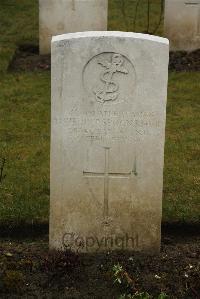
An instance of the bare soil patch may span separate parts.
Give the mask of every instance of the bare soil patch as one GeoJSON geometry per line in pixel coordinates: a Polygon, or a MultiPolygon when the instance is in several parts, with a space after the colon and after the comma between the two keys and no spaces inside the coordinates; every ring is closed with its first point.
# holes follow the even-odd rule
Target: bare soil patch
{"type": "MultiPolygon", "coordinates": [[[[50,55],[39,55],[39,50],[37,46],[26,44],[19,46],[9,66],[9,71],[26,71],[49,70],[51,67],[51,62],[50,55]]],[[[200,49],[192,52],[178,51],[180,52],[170,52],[169,69],[171,71],[181,72],[200,71],[200,49]]]]}
{"type": "Polygon", "coordinates": [[[166,293],[170,298],[185,299],[193,298],[198,299],[200,292],[200,236],[196,235],[186,236],[179,236],[164,233],[161,252],[158,256],[148,256],[142,253],[124,252],[119,252],[100,254],[76,254],[66,251],[65,253],[53,252],[48,252],[48,240],[47,236],[36,240],[26,240],[16,241],[12,239],[0,239],[0,298],[73,298],[77,299],[84,298],[112,298],[116,299],[125,292],[133,292],[133,289],[140,292],[145,291],[152,295],[154,299],[161,291],[166,293]],[[131,282],[127,287],[114,284],[113,266],[118,264],[122,266],[128,278],[131,282]]]}
{"type": "Polygon", "coordinates": [[[171,71],[183,72],[184,71],[200,71],[200,49],[197,50],[192,52],[178,51],[180,52],[170,52],[169,69],[171,71]]]}
{"type": "Polygon", "coordinates": [[[19,47],[16,51],[14,56],[9,66],[8,71],[32,71],[45,70],[49,70],[51,65],[51,60],[50,55],[39,55],[39,50],[38,46],[33,45],[29,44],[25,44],[20,46],[19,47]]]}

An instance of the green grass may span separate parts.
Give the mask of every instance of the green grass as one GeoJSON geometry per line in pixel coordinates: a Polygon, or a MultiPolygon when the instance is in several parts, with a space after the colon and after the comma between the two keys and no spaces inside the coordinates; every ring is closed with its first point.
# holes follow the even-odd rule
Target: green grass
{"type": "Polygon", "coordinates": [[[167,116],[166,138],[165,155],[164,184],[164,220],[171,221],[198,221],[200,216],[200,208],[199,204],[200,190],[200,154],[199,130],[200,126],[199,110],[200,112],[199,91],[200,73],[171,73],[169,77],[167,116]]]}
{"type": "Polygon", "coordinates": [[[49,142],[50,138],[49,134],[50,130],[50,72],[42,73],[30,73],[14,75],[7,75],[1,82],[1,94],[0,98],[1,124],[0,156],[6,158],[5,169],[6,178],[2,182],[0,190],[0,220],[15,221],[20,222],[26,220],[30,221],[47,220],[48,216],[49,196],[49,142]]]}
{"type": "Polygon", "coordinates": [[[34,0],[0,0],[0,73],[5,72],[12,57],[18,45],[26,43],[38,44],[38,1],[34,0]]]}
{"type": "Polygon", "coordinates": [[[148,20],[148,0],[109,0],[109,6],[108,29],[111,30],[128,31],[148,33],[146,32],[153,33],[160,36],[163,34],[163,18],[161,19],[161,23],[159,27],[157,26],[160,22],[161,8],[161,4],[163,0],[150,0],[149,17],[149,23],[148,20]]]}
{"type": "MultiPolygon", "coordinates": [[[[1,0],[0,5],[0,68],[1,72],[0,87],[0,157],[6,157],[4,172],[6,176],[0,185],[0,223],[11,223],[16,224],[24,222],[47,222],[49,211],[49,153],[50,131],[50,72],[46,71],[40,72],[31,72],[9,73],[5,71],[17,46],[24,43],[38,44],[38,18],[37,1],[31,0],[1,0]]],[[[198,101],[200,73],[170,73],[169,80],[165,158],[163,214],[163,220],[172,222],[177,221],[195,222],[199,220],[198,196],[200,192],[199,165],[199,155],[198,132],[200,124],[198,115],[199,107],[198,101]]],[[[133,30],[130,17],[125,21],[120,9],[121,1],[114,0],[109,3],[109,30],[126,30],[127,25],[129,30],[133,30]]],[[[147,1],[142,0],[138,11],[139,18],[136,23],[136,31],[146,31],[146,21],[147,1]]],[[[160,1],[155,0],[151,15],[151,22],[157,23],[159,15],[159,5],[154,4],[160,1]]],[[[136,1],[127,0],[125,13],[132,15],[136,1]]],[[[158,34],[162,34],[162,25],[159,29],[158,34]]]]}

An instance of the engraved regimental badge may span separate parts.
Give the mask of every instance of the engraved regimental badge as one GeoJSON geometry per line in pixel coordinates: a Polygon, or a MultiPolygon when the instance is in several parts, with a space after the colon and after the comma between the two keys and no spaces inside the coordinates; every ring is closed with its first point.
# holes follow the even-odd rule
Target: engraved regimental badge
{"type": "Polygon", "coordinates": [[[93,99],[95,101],[102,104],[115,102],[116,103],[124,102],[129,94],[133,95],[136,76],[134,67],[130,60],[124,56],[118,53],[102,53],[94,57],[89,61],[85,67],[83,74],[84,87],[93,99]],[[131,92],[127,95],[128,90],[131,92]]]}
{"type": "Polygon", "coordinates": [[[124,62],[124,58],[119,54],[113,54],[111,58],[111,61],[101,59],[97,62],[105,69],[101,72],[100,76],[101,84],[97,87],[95,87],[93,91],[96,97],[96,101],[103,103],[107,101],[115,101],[117,98],[119,94],[119,84],[115,78],[114,77],[115,74],[119,72],[119,73],[124,74],[128,74],[128,70],[123,66],[124,62]]]}

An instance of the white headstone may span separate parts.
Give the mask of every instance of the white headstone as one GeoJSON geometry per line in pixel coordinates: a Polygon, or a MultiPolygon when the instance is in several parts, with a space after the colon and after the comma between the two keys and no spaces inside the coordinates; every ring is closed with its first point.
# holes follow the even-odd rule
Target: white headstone
{"type": "Polygon", "coordinates": [[[50,53],[51,45],[51,40],[52,36],[65,33],[96,30],[107,30],[107,20],[108,4],[108,0],[39,0],[39,28],[40,50],[40,54],[46,54],[50,53]]]}
{"type": "Polygon", "coordinates": [[[120,32],[88,32],[84,33],[68,34],[54,37],[52,41],[52,120],[51,143],[51,194],[50,229],[50,247],[60,249],[69,247],[73,250],[92,251],[112,250],[117,249],[159,251],[160,245],[160,233],[162,201],[163,167],[165,132],[165,122],[168,70],[168,39],[148,35],[120,32]]]}
{"type": "Polygon", "coordinates": [[[165,0],[165,21],[164,19],[165,34],[170,41],[170,49],[175,51],[180,50],[191,51],[200,48],[200,0],[165,0]]]}

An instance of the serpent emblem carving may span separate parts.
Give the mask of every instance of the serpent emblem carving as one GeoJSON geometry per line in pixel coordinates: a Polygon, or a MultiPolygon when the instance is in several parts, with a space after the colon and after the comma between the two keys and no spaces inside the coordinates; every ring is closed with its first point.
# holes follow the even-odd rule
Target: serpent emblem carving
{"type": "Polygon", "coordinates": [[[116,100],[119,94],[118,89],[119,91],[119,85],[117,81],[113,78],[116,73],[127,74],[128,74],[128,70],[123,66],[124,62],[124,59],[122,55],[118,54],[113,54],[111,58],[111,62],[110,62],[106,60],[99,60],[98,62],[101,66],[105,68],[105,70],[101,72],[100,77],[102,84],[98,87],[93,90],[97,102],[103,103],[116,100]]]}

